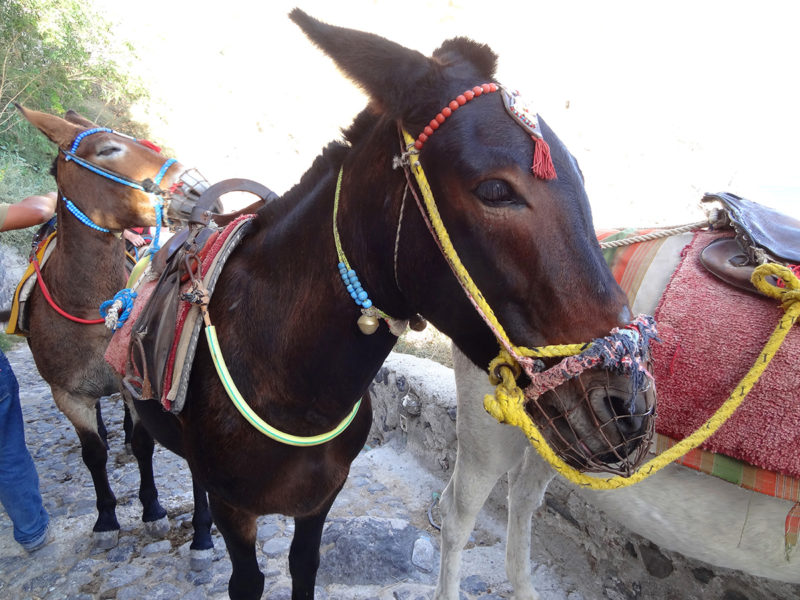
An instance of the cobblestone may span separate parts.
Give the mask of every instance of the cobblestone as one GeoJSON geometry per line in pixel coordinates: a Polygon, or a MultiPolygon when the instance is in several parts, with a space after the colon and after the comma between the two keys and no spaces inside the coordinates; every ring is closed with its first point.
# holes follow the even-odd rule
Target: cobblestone
{"type": "MultiPolygon", "coordinates": [[[[122,401],[117,397],[104,398],[100,403],[109,434],[109,479],[118,500],[118,516],[122,528],[117,546],[103,552],[92,547],[90,535],[96,514],[94,489],[88,471],[82,462],[78,438],[68,420],[55,407],[48,387],[39,377],[26,344],[17,344],[7,353],[19,381],[28,443],[37,466],[44,503],[50,514],[54,540],[30,558],[12,539],[10,520],[0,509],[0,597],[6,599],[80,600],[85,599],[121,600],[174,598],[225,599],[231,567],[222,538],[214,528],[214,555],[207,569],[196,572],[189,569],[192,499],[190,478],[184,461],[157,445],[154,466],[160,500],[168,512],[171,528],[163,540],[148,536],[141,521],[136,462],[124,449],[122,426],[122,401]]],[[[372,558],[370,568],[374,579],[388,583],[350,586],[344,577],[327,571],[330,584],[317,587],[317,600],[340,598],[392,598],[391,589],[404,578],[423,584],[429,593],[436,579],[428,556],[421,570],[410,563],[415,541],[423,535],[426,544],[437,532],[426,522],[426,503],[433,491],[441,491],[441,478],[413,476],[420,490],[412,498],[394,478],[381,480],[376,474],[382,470],[376,463],[385,449],[365,449],[353,464],[352,475],[329,517],[348,538],[348,525],[369,511],[372,519],[391,518],[399,529],[407,528],[408,534],[393,551],[408,554],[402,563],[406,570],[397,570],[397,561],[372,558]],[[413,524],[407,520],[411,511],[419,516],[413,524]],[[384,574],[391,565],[393,580],[384,574]]],[[[276,514],[259,518],[257,553],[260,566],[266,576],[265,597],[278,600],[292,597],[287,558],[294,527],[292,520],[276,514]]],[[[336,555],[334,542],[328,542],[332,556],[336,555]]]]}

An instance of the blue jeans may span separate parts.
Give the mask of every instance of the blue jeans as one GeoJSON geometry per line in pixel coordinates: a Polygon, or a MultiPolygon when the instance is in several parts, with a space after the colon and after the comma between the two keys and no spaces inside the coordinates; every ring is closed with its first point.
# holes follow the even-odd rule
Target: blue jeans
{"type": "Polygon", "coordinates": [[[18,382],[5,355],[0,350],[0,501],[8,514],[13,524],[14,539],[27,549],[42,541],[46,534],[49,517],[43,505],[40,493],[38,476],[32,459],[25,442],[23,421],[20,403],[18,382]]]}

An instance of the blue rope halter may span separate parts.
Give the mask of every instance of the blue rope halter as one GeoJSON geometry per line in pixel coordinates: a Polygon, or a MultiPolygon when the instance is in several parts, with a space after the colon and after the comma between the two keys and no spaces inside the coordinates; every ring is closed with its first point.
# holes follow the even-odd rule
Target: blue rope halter
{"type": "MultiPolygon", "coordinates": [[[[156,218],[156,230],[148,251],[151,255],[160,249],[159,239],[163,216],[163,199],[161,195],[159,186],[169,168],[178,161],[173,158],[166,160],[162,165],[152,182],[146,180],[140,183],[131,180],[111,171],[107,170],[79,157],[75,154],[80,144],[85,137],[99,132],[113,133],[136,140],[107,128],[90,128],[77,135],[69,150],[62,150],[66,161],[73,161],[90,171],[96,174],[115,182],[149,194],[153,199],[156,218]]],[[[137,294],[133,290],[126,288],[119,291],[112,299],[102,303],[99,309],[100,314],[106,319],[106,326],[115,331],[123,326],[130,314],[137,294]]],[[[97,225],[70,200],[62,195],[62,200],[69,211],[82,223],[95,230],[108,233],[109,229],[97,225]]]]}
{"type": "Polygon", "coordinates": [[[62,199],[70,213],[72,213],[80,222],[89,227],[101,232],[109,233],[110,229],[99,226],[95,223],[70,200],[63,196],[62,199]]]}

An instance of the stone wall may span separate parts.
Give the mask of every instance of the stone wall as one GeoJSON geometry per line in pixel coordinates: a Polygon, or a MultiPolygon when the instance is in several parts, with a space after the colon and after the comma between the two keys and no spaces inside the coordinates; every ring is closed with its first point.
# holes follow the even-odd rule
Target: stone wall
{"type": "Polygon", "coordinates": [[[368,440],[369,445],[382,444],[396,438],[432,472],[445,472],[448,478],[455,464],[456,450],[456,394],[453,370],[430,360],[405,354],[391,353],[384,363],[370,387],[373,409],[373,424],[368,440]]]}

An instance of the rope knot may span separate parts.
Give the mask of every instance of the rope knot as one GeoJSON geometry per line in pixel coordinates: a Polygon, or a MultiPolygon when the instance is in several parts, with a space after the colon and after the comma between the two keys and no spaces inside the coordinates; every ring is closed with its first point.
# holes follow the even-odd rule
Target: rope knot
{"type": "Polygon", "coordinates": [[[509,352],[503,349],[496,358],[491,361],[488,370],[491,384],[496,386],[506,381],[509,373],[516,379],[521,373],[521,368],[518,362],[513,358],[509,352]]]}
{"type": "Polygon", "coordinates": [[[774,263],[769,263],[758,266],[753,272],[751,280],[755,287],[762,293],[781,302],[784,311],[788,311],[793,304],[800,303],[800,280],[793,270],[788,267],[774,263]],[[774,277],[784,285],[777,285],[768,280],[769,275],[774,277]]]}
{"type": "Polygon", "coordinates": [[[632,389],[631,400],[640,392],[649,386],[648,380],[652,380],[652,376],[645,366],[649,356],[649,349],[651,341],[660,341],[658,337],[654,318],[649,315],[640,315],[626,327],[613,330],[610,336],[594,340],[584,354],[591,363],[596,359],[603,368],[621,375],[626,375],[630,376],[632,389]]]}
{"type": "Polygon", "coordinates": [[[499,422],[519,426],[519,413],[525,401],[524,393],[519,387],[516,382],[517,377],[521,374],[522,370],[518,362],[505,350],[501,350],[498,356],[491,361],[489,368],[489,380],[495,387],[495,393],[484,396],[484,409],[499,422]]]}
{"type": "Polygon", "coordinates": [[[105,317],[105,324],[108,329],[115,331],[122,327],[131,313],[137,293],[130,289],[126,288],[117,292],[111,300],[106,301],[101,304],[99,309],[100,315],[105,317]]]}

